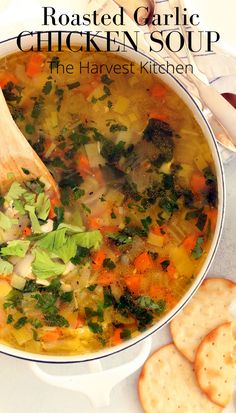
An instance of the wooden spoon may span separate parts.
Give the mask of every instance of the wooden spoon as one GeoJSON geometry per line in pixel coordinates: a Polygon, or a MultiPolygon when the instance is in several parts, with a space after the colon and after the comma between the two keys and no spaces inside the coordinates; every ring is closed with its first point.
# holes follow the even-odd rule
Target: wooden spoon
{"type": "Polygon", "coordinates": [[[50,196],[56,196],[59,200],[59,192],[58,187],[52,176],[44,164],[27,141],[17,126],[13,119],[9,110],[3,94],[0,87],[0,189],[1,193],[5,193],[8,189],[12,182],[17,181],[21,182],[33,179],[40,178],[44,183],[48,183],[48,191],[50,192],[50,196]],[[24,171],[25,168],[29,171],[28,176],[24,171]]]}

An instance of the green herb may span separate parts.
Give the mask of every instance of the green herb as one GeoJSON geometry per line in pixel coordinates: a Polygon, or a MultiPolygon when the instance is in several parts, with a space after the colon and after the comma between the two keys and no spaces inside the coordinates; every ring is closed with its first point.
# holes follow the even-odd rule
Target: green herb
{"type": "Polygon", "coordinates": [[[38,319],[36,319],[30,318],[29,320],[28,318],[28,322],[36,329],[41,328],[43,326],[42,322],[38,319]]]}
{"type": "Polygon", "coordinates": [[[116,266],[116,264],[109,258],[105,258],[103,262],[103,267],[111,270],[115,268],[116,266]]]}
{"type": "Polygon", "coordinates": [[[115,124],[112,124],[109,129],[111,133],[119,132],[123,131],[127,131],[128,130],[127,126],[123,125],[119,123],[115,124]]]}
{"type": "Polygon", "coordinates": [[[61,223],[63,222],[64,218],[64,209],[63,207],[59,207],[55,206],[54,209],[54,211],[56,215],[56,219],[54,219],[53,226],[54,231],[60,224],[61,223]]]}
{"type": "Polygon", "coordinates": [[[45,147],[45,137],[42,135],[40,135],[36,143],[32,144],[32,146],[35,151],[40,157],[43,156],[45,147]]]}
{"type": "Polygon", "coordinates": [[[21,95],[22,89],[14,84],[13,82],[9,82],[4,86],[3,91],[3,92],[5,99],[9,102],[15,102],[18,104],[19,104],[22,97],[21,95]]]}
{"type": "Polygon", "coordinates": [[[86,205],[83,203],[81,203],[81,205],[85,212],[90,214],[91,212],[90,208],[86,205]]]}
{"type": "Polygon", "coordinates": [[[50,80],[48,80],[43,87],[42,91],[45,95],[49,95],[52,89],[52,81],[50,80]]]}
{"type": "Polygon", "coordinates": [[[196,222],[196,226],[200,231],[204,231],[203,230],[206,224],[207,220],[207,215],[203,213],[199,213],[201,214],[198,216],[197,224],[196,222]]]}
{"type": "Polygon", "coordinates": [[[63,171],[62,177],[59,183],[60,188],[69,188],[74,189],[72,188],[78,187],[83,183],[83,179],[79,172],[72,170],[68,170],[64,172],[63,171]]]}
{"type": "Polygon", "coordinates": [[[31,113],[31,117],[35,119],[38,119],[42,111],[43,107],[45,101],[43,96],[40,95],[39,97],[35,99],[34,105],[31,113]]]}
{"type": "Polygon", "coordinates": [[[202,209],[196,209],[198,210],[194,210],[189,212],[185,215],[185,220],[189,221],[190,220],[197,218],[198,218],[202,211],[202,209]]]}
{"type": "Polygon", "coordinates": [[[59,157],[55,157],[54,159],[50,159],[49,162],[51,166],[58,168],[66,168],[66,166],[62,159],[59,157]]]}
{"type": "Polygon", "coordinates": [[[116,219],[116,216],[113,209],[111,213],[111,218],[114,219],[116,219]]]}
{"type": "Polygon", "coordinates": [[[110,110],[113,106],[113,105],[112,101],[109,100],[107,103],[107,106],[110,110]]]}
{"type": "Polygon", "coordinates": [[[148,232],[149,228],[149,227],[152,223],[152,218],[149,216],[143,219],[141,219],[141,222],[146,232],[148,232]]]}
{"type": "Polygon", "coordinates": [[[56,94],[57,99],[56,103],[57,111],[59,112],[61,108],[62,101],[64,96],[64,90],[61,88],[56,87],[55,96],[56,94]]]}
{"type": "Polygon", "coordinates": [[[99,322],[103,322],[104,320],[104,307],[102,302],[98,302],[97,307],[97,314],[98,320],[99,322]]]}
{"type": "Polygon", "coordinates": [[[21,319],[20,317],[14,325],[14,328],[17,329],[17,330],[22,328],[27,322],[27,317],[21,317],[21,319]]]}
{"type": "Polygon", "coordinates": [[[131,198],[135,201],[139,201],[141,200],[141,196],[138,191],[137,186],[137,184],[133,182],[131,178],[128,176],[126,176],[125,181],[122,187],[122,192],[125,194],[127,198],[131,198]]]}
{"type": "Polygon", "coordinates": [[[11,324],[13,322],[13,318],[12,314],[9,314],[7,318],[7,324],[11,324]]]}
{"type": "Polygon", "coordinates": [[[108,161],[108,163],[112,164],[118,162],[121,158],[124,152],[125,144],[125,142],[121,141],[120,141],[116,144],[112,141],[108,139],[106,139],[103,143],[100,153],[101,153],[102,157],[108,161]]]}
{"type": "Polygon", "coordinates": [[[81,189],[77,187],[76,187],[74,188],[73,189],[73,196],[75,201],[76,201],[81,198],[81,197],[85,195],[85,190],[81,189]]]}
{"type": "Polygon", "coordinates": [[[27,169],[23,167],[21,168],[25,175],[29,175],[30,173],[31,172],[27,169]]]}
{"type": "Polygon", "coordinates": [[[122,332],[121,331],[120,336],[123,340],[127,340],[131,338],[131,332],[128,328],[124,328],[122,332]]]}
{"type": "Polygon", "coordinates": [[[98,284],[92,284],[86,288],[88,289],[88,290],[92,292],[96,289],[97,285],[98,284]]]}
{"type": "Polygon", "coordinates": [[[138,322],[138,328],[139,330],[143,330],[146,326],[152,322],[153,318],[152,312],[149,310],[140,306],[140,305],[134,298],[127,288],[121,297],[117,307],[118,311],[124,316],[127,317],[131,314],[138,322]]]}
{"type": "Polygon", "coordinates": [[[196,244],[193,250],[192,249],[192,254],[193,258],[197,260],[198,259],[202,256],[203,252],[203,250],[201,246],[204,242],[204,237],[198,237],[196,244]]]}
{"type": "Polygon", "coordinates": [[[59,314],[49,314],[45,315],[45,320],[48,326],[54,326],[65,327],[69,327],[69,323],[64,317],[59,314]]]}
{"type": "Polygon", "coordinates": [[[64,302],[71,302],[73,299],[73,292],[71,291],[69,292],[65,292],[61,294],[60,299],[64,302]]]}
{"type": "Polygon", "coordinates": [[[14,241],[9,241],[7,246],[2,248],[1,249],[0,253],[4,256],[11,256],[24,257],[29,247],[30,243],[30,241],[18,240],[12,240],[14,241]]]}
{"type": "Polygon", "coordinates": [[[95,334],[100,334],[104,331],[103,330],[102,326],[97,323],[95,323],[91,321],[89,321],[88,324],[89,329],[95,334]]]}
{"type": "Polygon", "coordinates": [[[162,198],[159,202],[159,206],[165,211],[169,213],[173,213],[174,211],[178,210],[178,206],[176,202],[173,200],[169,198],[162,198]]]}
{"type": "Polygon", "coordinates": [[[126,225],[130,224],[131,220],[131,218],[126,216],[125,219],[125,223],[126,225]]]}
{"type": "Polygon", "coordinates": [[[162,261],[161,264],[163,270],[166,271],[169,265],[170,265],[170,261],[168,260],[164,260],[166,261],[162,261]]]}
{"type": "Polygon", "coordinates": [[[18,291],[20,290],[12,289],[8,295],[6,297],[6,301],[3,306],[5,308],[3,309],[11,308],[15,308],[20,311],[22,311],[21,308],[21,303],[23,296],[22,292],[18,291]]]}
{"type": "Polygon", "coordinates": [[[109,84],[113,83],[113,80],[110,79],[107,74],[103,75],[101,77],[102,84],[103,83],[107,85],[111,85],[109,84]]]}
{"type": "Polygon", "coordinates": [[[90,255],[90,249],[81,247],[77,247],[77,251],[75,256],[71,259],[71,262],[75,265],[79,265],[83,263],[90,255]]]}
{"type": "Polygon", "coordinates": [[[132,237],[127,235],[123,233],[112,233],[108,235],[108,238],[112,240],[115,244],[119,246],[120,245],[128,245],[132,243],[133,242],[132,237]]]}
{"type": "Polygon", "coordinates": [[[67,84],[67,88],[70,90],[77,88],[80,86],[80,82],[78,81],[73,83],[67,84]]]}
{"type": "Polygon", "coordinates": [[[25,128],[25,132],[29,134],[30,134],[30,135],[35,133],[35,127],[31,124],[26,124],[25,128]]]}
{"type": "Polygon", "coordinates": [[[151,299],[152,298],[145,296],[141,296],[137,301],[142,308],[144,308],[152,310],[157,314],[159,314],[159,315],[165,311],[166,306],[166,302],[165,300],[161,300],[155,301],[151,299]]]}

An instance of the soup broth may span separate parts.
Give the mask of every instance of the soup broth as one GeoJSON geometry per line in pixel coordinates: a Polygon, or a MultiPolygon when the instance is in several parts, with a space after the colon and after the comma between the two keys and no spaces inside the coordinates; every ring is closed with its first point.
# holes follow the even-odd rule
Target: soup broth
{"type": "MultiPolygon", "coordinates": [[[[78,55],[65,51],[57,55],[53,53],[28,53],[12,55],[0,60],[0,83],[13,117],[20,129],[51,172],[60,187],[61,201],[51,197],[46,184],[38,178],[23,185],[15,181],[7,193],[0,196],[0,342],[27,351],[44,354],[69,355],[81,354],[120,344],[152,325],[173,308],[189,288],[197,275],[209,251],[217,219],[217,185],[211,153],[207,142],[192,113],[176,93],[154,75],[141,73],[138,64],[133,66],[134,73],[123,74],[91,73],[57,74],[56,65],[80,64],[129,64],[124,59],[109,53],[82,53],[78,55]],[[49,61],[54,61],[50,72],[49,61]]],[[[29,173],[25,164],[24,173],[29,173]]]]}

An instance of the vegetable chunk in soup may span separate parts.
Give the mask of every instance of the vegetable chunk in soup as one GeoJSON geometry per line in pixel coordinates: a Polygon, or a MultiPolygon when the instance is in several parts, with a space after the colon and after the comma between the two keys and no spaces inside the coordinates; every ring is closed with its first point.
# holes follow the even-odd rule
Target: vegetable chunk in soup
{"type": "MultiPolygon", "coordinates": [[[[115,346],[145,330],[171,310],[186,292],[197,275],[209,251],[217,219],[217,185],[212,157],[207,143],[191,112],[176,94],[156,77],[149,74],[140,74],[139,67],[134,65],[134,73],[124,74],[91,73],[57,74],[57,70],[50,71],[48,61],[59,62],[65,66],[70,63],[77,64],[128,63],[119,57],[108,53],[85,53],[77,55],[65,51],[57,55],[44,52],[11,55],[0,61],[0,83],[13,117],[25,136],[54,176],[60,188],[61,200],[51,198],[46,183],[39,178],[24,184],[13,182],[7,193],[0,196],[0,342],[16,348],[41,354],[72,355],[95,351],[106,346],[115,346]]],[[[29,174],[25,164],[24,174],[29,174]]]]}

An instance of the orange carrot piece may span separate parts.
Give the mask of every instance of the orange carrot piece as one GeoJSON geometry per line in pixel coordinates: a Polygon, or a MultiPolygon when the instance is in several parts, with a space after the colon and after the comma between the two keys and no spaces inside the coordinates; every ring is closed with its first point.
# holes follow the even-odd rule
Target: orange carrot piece
{"type": "Polygon", "coordinates": [[[103,250],[99,250],[93,255],[92,260],[92,266],[93,270],[99,270],[102,266],[104,260],[106,256],[105,252],[103,250]]]}
{"type": "Polygon", "coordinates": [[[88,227],[91,229],[99,229],[100,227],[99,218],[97,217],[89,216],[87,222],[88,227]]]}
{"type": "Polygon", "coordinates": [[[134,265],[137,271],[141,273],[153,268],[153,261],[149,254],[146,252],[144,252],[137,256],[134,261],[134,265]]]}
{"type": "Polygon", "coordinates": [[[77,318],[76,327],[74,328],[79,328],[83,326],[85,323],[85,319],[80,315],[79,314],[77,318]]]}
{"type": "Polygon", "coordinates": [[[210,209],[206,212],[209,220],[211,221],[211,229],[214,229],[216,225],[217,220],[218,212],[216,208],[212,208],[210,209]]]}
{"type": "Polygon", "coordinates": [[[107,225],[109,226],[104,226],[100,228],[101,233],[104,235],[108,233],[110,233],[117,232],[119,228],[117,225],[107,225]]]}
{"type": "Polygon", "coordinates": [[[55,328],[55,329],[48,331],[43,334],[41,338],[42,341],[47,342],[57,341],[62,335],[62,329],[58,327],[55,328]]]}
{"type": "Polygon", "coordinates": [[[150,286],[149,294],[151,298],[156,299],[160,299],[164,297],[165,292],[164,288],[158,285],[154,285],[156,284],[150,286]]]}
{"type": "Polygon", "coordinates": [[[5,281],[10,284],[11,280],[12,277],[9,275],[0,274],[0,279],[1,281],[5,281]]]}
{"type": "Polygon", "coordinates": [[[168,120],[168,116],[167,115],[163,113],[164,114],[160,114],[159,112],[152,111],[151,113],[150,111],[149,118],[150,119],[157,119],[162,121],[166,121],[168,120]]]}
{"type": "Polygon", "coordinates": [[[113,345],[118,345],[122,343],[123,341],[123,340],[120,335],[121,335],[121,334],[123,330],[122,328],[116,328],[114,331],[112,336],[111,337],[111,341],[113,345]]]}
{"type": "Polygon", "coordinates": [[[92,82],[80,85],[80,87],[74,91],[77,93],[80,93],[86,98],[95,90],[100,83],[101,82],[97,80],[93,80],[92,82]]]}
{"type": "Polygon", "coordinates": [[[199,172],[194,172],[192,175],[190,182],[190,186],[193,192],[193,193],[198,194],[196,193],[203,192],[207,187],[205,177],[199,172]]]}
{"type": "Polygon", "coordinates": [[[50,219],[52,219],[56,217],[56,214],[54,210],[55,207],[60,205],[60,203],[57,197],[53,197],[55,198],[50,199],[50,209],[48,217],[50,219]]]}
{"type": "Polygon", "coordinates": [[[140,293],[141,281],[141,277],[138,275],[133,275],[131,276],[125,277],[125,281],[126,285],[131,292],[135,294],[139,294],[140,293]]]}
{"type": "Polygon", "coordinates": [[[191,234],[187,236],[184,240],[182,244],[188,253],[191,253],[195,246],[197,241],[197,236],[194,232],[194,234],[191,234]]]}
{"type": "Polygon", "coordinates": [[[23,237],[26,237],[32,235],[32,231],[30,227],[28,226],[27,226],[23,229],[22,233],[23,237]]]}
{"type": "Polygon", "coordinates": [[[41,73],[43,67],[44,59],[43,55],[39,53],[32,53],[30,57],[28,63],[27,61],[26,72],[27,76],[32,78],[41,73]]]}
{"type": "Polygon", "coordinates": [[[159,98],[161,98],[165,96],[167,92],[166,88],[162,85],[161,84],[157,84],[153,86],[150,92],[152,97],[159,98]]]}
{"type": "Polygon", "coordinates": [[[98,278],[97,281],[98,284],[104,287],[113,284],[116,280],[116,275],[114,271],[105,271],[101,273],[98,278]]]}
{"type": "Polygon", "coordinates": [[[77,166],[78,170],[82,176],[84,176],[90,174],[91,174],[91,169],[88,158],[85,155],[81,154],[80,154],[77,160],[77,166]]]}
{"type": "Polygon", "coordinates": [[[167,268],[167,272],[171,279],[172,278],[176,278],[177,274],[177,272],[175,266],[171,263],[170,263],[167,268]]]}
{"type": "Polygon", "coordinates": [[[10,73],[4,73],[4,75],[0,77],[0,87],[3,89],[7,84],[11,82],[15,84],[17,84],[17,79],[14,74],[10,73]]]}

